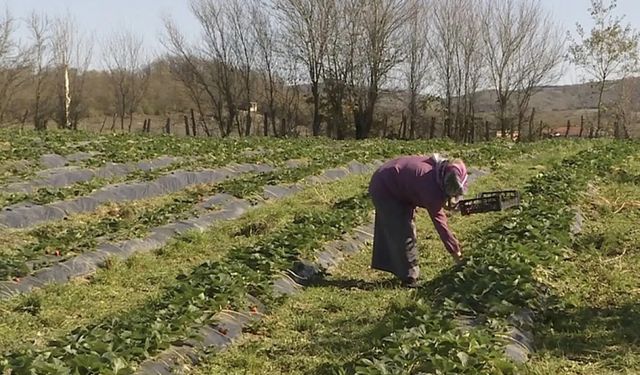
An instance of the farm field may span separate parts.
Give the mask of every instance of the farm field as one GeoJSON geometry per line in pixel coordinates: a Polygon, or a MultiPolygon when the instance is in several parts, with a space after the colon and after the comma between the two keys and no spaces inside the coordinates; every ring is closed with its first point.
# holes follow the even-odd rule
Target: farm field
{"type": "Polygon", "coordinates": [[[333,141],[326,139],[217,139],[130,135],[98,135],[80,132],[19,133],[2,130],[0,134],[0,295],[0,373],[7,374],[497,374],[632,374],[640,372],[639,334],[640,254],[638,250],[640,207],[640,145],[634,142],[562,139],[518,144],[499,142],[463,145],[445,141],[333,141]],[[482,191],[516,188],[523,193],[519,209],[467,216],[450,213],[450,225],[462,243],[467,264],[454,267],[424,211],[417,220],[423,282],[417,290],[404,289],[386,275],[369,269],[373,207],[366,193],[369,176],[382,161],[398,155],[434,153],[463,158],[472,172],[471,196],[482,191]]]}

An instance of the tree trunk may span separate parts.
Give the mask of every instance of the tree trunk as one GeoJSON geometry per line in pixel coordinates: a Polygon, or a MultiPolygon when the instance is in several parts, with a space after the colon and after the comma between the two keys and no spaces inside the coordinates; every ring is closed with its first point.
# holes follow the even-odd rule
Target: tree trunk
{"type": "Polygon", "coordinates": [[[120,118],[121,131],[124,132],[124,119],[126,112],[125,101],[123,97],[122,101],[123,100],[121,109],[120,118]]]}
{"type": "Polygon", "coordinates": [[[63,120],[65,128],[70,128],[69,117],[70,119],[70,107],[71,103],[70,88],[70,84],[68,70],[68,66],[66,65],[63,67],[64,71],[64,116],[63,120]]]}
{"type": "Polygon", "coordinates": [[[211,137],[211,133],[207,123],[204,117],[205,116],[201,116],[201,123],[205,133],[207,137],[211,137]]]}
{"type": "Polygon", "coordinates": [[[275,114],[275,111],[271,113],[270,112],[272,131],[274,136],[278,137],[281,134],[278,134],[277,127],[277,122],[275,114]]]}
{"type": "Polygon", "coordinates": [[[432,119],[431,120],[429,132],[429,139],[433,139],[435,138],[436,126],[436,117],[434,116],[430,118],[432,119]]]}
{"type": "Polygon", "coordinates": [[[129,115],[129,121],[128,128],[128,132],[131,133],[133,120],[133,117],[134,115],[132,111],[129,115]]]}
{"type": "Polygon", "coordinates": [[[76,112],[72,121],[72,130],[76,131],[78,130],[79,118],[79,112],[76,112]]]}
{"type": "Polygon", "coordinates": [[[450,138],[451,136],[451,131],[450,133],[451,125],[451,118],[447,116],[445,119],[444,123],[444,127],[443,138],[450,138]]]}
{"type": "Polygon", "coordinates": [[[246,116],[245,127],[245,136],[248,137],[251,135],[252,122],[251,109],[251,104],[249,103],[246,116]]]}
{"type": "Polygon", "coordinates": [[[504,138],[507,130],[507,120],[506,116],[507,110],[506,108],[508,104],[505,98],[501,95],[500,94],[499,105],[499,120],[500,124],[501,138],[504,138]]]}
{"type": "MultiPolygon", "coordinates": [[[[520,115],[519,116],[517,127],[517,141],[518,143],[521,139],[522,128],[522,124],[524,121],[524,114],[520,115]]],[[[511,138],[512,140],[516,140],[516,135],[512,132],[511,138]]]]}
{"type": "Polygon", "coordinates": [[[37,130],[44,130],[42,126],[40,112],[39,108],[40,106],[40,94],[39,89],[38,87],[38,91],[36,94],[36,100],[34,106],[34,128],[37,130]]]}
{"type": "Polygon", "coordinates": [[[443,139],[447,137],[448,132],[447,128],[448,124],[448,114],[447,116],[443,116],[443,123],[442,132],[441,136],[443,139]]]}
{"type": "Polygon", "coordinates": [[[584,129],[584,115],[581,115],[580,130],[579,137],[582,138],[584,129]]]}
{"type": "Polygon", "coordinates": [[[628,130],[627,123],[625,122],[623,122],[622,129],[623,131],[623,135],[624,139],[629,139],[630,137],[628,130]]]}
{"type": "Polygon", "coordinates": [[[24,127],[26,123],[29,113],[29,109],[26,109],[23,116],[21,120],[21,126],[24,127]]]}
{"type": "Polygon", "coordinates": [[[605,78],[600,82],[599,89],[597,106],[597,121],[596,136],[600,133],[601,125],[602,103],[603,99],[603,95],[606,82],[605,78]]]}
{"type": "Polygon", "coordinates": [[[167,134],[171,134],[171,121],[170,117],[167,117],[166,123],[165,126],[165,133],[167,134]]]}
{"type": "Polygon", "coordinates": [[[471,120],[471,124],[470,135],[469,139],[471,143],[475,143],[476,133],[476,122],[475,115],[472,115],[471,120]]]}
{"type": "Polygon", "coordinates": [[[331,119],[327,119],[329,120],[326,122],[326,136],[329,138],[334,138],[335,130],[335,118],[331,119]]]}
{"type": "Polygon", "coordinates": [[[353,111],[354,123],[355,127],[356,139],[364,139],[364,130],[363,117],[363,112],[358,108],[357,110],[353,111]]]}
{"type": "Polygon", "coordinates": [[[116,123],[116,119],[118,115],[115,113],[114,112],[113,119],[111,129],[112,133],[113,132],[115,131],[116,123]]]}
{"type": "Polygon", "coordinates": [[[234,116],[230,115],[229,116],[226,120],[226,125],[225,130],[223,136],[224,137],[231,135],[232,130],[233,126],[234,116]]]}
{"type": "Polygon", "coordinates": [[[538,133],[538,137],[541,138],[542,138],[543,128],[544,128],[544,124],[542,120],[540,120],[539,124],[538,133]]]}
{"type": "Polygon", "coordinates": [[[106,115],[101,126],[101,129],[100,127],[99,133],[103,133],[102,132],[105,126],[107,120],[107,116],[106,115]]]}
{"type": "Polygon", "coordinates": [[[243,133],[243,130],[240,123],[239,116],[235,119],[237,131],[239,137],[242,137],[243,133]]]}
{"type": "Polygon", "coordinates": [[[194,137],[198,136],[197,135],[197,125],[193,108],[190,109],[191,118],[192,132],[191,132],[194,137]]]}
{"type": "Polygon", "coordinates": [[[263,134],[266,138],[268,135],[268,117],[265,113],[263,116],[263,134]]]}
{"type": "Polygon", "coordinates": [[[490,130],[489,121],[487,120],[485,120],[485,141],[489,141],[490,139],[490,130]]]}
{"type": "Polygon", "coordinates": [[[533,107],[532,110],[529,120],[529,126],[528,124],[529,129],[528,136],[529,141],[533,141],[533,126],[535,115],[535,107],[533,107]]]}
{"type": "Polygon", "coordinates": [[[411,139],[415,139],[416,134],[417,110],[417,106],[416,101],[417,97],[417,93],[413,92],[411,95],[409,114],[410,118],[409,119],[409,138],[411,139]]]}
{"type": "Polygon", "coordinates": [[[320,118],[320,101],[319,88],[319,84],[317,80],[313,80],[312,83],[313,107],[312,133],[313,136],[320,136],[320,127],[321,123],[320,118]]]}
{"type": "Polygon", "coordinates": [[[373,128],[374,116],[376,101],[377,103],[378,89],[377,83],[378,82],[374,81],[368,91],[368,99],[365,111],[364,125],[363,129],[364,131],[363,136],[363,140],[369,137],[371,129],[373,128]]]}

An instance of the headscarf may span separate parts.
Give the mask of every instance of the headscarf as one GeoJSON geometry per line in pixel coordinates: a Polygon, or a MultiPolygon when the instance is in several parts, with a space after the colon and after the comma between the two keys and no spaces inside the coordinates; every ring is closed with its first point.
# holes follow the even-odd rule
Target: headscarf
{"type": "Polygon", "coordinates": [[[436,176],[436,181],[444,193],[446,190],[444,184],[446,174],[451,172],[455,174],[458,185],[458,188],[462,190],[462,194],[465,194],[467,190],[468,173],[465,165],[462,161],[452,162],[437,153],[434,153],[431,158],[434,164],[434,169],[436,176]]]}

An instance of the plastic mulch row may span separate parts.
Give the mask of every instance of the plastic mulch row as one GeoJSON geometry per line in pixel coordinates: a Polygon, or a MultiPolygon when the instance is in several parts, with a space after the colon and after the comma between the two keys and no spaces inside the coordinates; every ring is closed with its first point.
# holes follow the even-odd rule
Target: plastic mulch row
{"type": "Polygon", "coordinates": [[[214,184],[243,173],[254,172],[268,172],[275,169],[271,166],[263,164],[242,164],[215,169],[194,172],[188,171],[176,171],[148,182],[140,182],[110,185],[102,188],[88,195],[69,200],[42,205],[20,204],[8,207],[0,211],[0,227],[17,228],[28,228],[44,222],[62,219],[69,215],[94,211],[100,205],[109,202],[117,203],[151,198],[173,193],[198,184],[214,184]]]}
{"type": "Polygon", "coordinates": [[[32,193],[41,188],[60,188],[72,186],[73,184],[90,181],[95,178],[112,178],[125,176],[136,171],[151,171],[167,167],[180,160],[174,157],[163,156],[158,158],[131,163],[108,163],[97,169],[82,168],[75,166],[50,168],[37,172],[35,178],[29,181],[11,183],[5,186],[2,190],[7,193],[23,193],[27,194],[32,193]]]}
{"type": "MultiPolygon", "coordinates": [[[[253,206],[248,202],[226,194],[217,194],[200,204],[201,208],[208,209],[214,207],[219,207],[217,211],[157,227],[150,230],[151,234],[145,238],[128,240],[115,243],[108,242],[98,245],[96,251],[88,252],[67,260],[37,271],[31,275],[23,278],[16,282],[12,281],[0,282],[0,299],[13,297],[18,294],[26,293],[52,283],[59,284],[66,283],[71,279],[88,275],[96,271],[106,259],[113,256],[123,259],[130,257],[136,253],[156,250],[165,246],[170,240],[191,230],[204,231],[219,222],[238,218],[249,210],[258,206],[253,206]]],[[[373,170],[379,163],[365,165],[355,161],[350,163],[345,167],[327,170],[318,176],[313,176],[298,184],[289,184],[271,185],[263,187],[263,195],[265,199],[279,199],[290,196],[303,189],[305,185],[312,181],[321,183],[335,181],[352,174],[361,174],[373,170]]]]}

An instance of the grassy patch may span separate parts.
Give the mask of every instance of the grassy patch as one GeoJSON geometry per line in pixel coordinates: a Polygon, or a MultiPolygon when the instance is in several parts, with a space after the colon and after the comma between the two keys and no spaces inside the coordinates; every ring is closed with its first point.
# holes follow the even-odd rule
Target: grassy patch
{"type": "Polygon", "coordinates": [[[640,333],[640,307],[637,302],[640,297],[640,279],[637,274],[640,264],[639,230],[640,208],[633,203],[640,202],[640,186],[607,177],[593,184],[584,195],[581,206],[585,217],[583,231],[575,240],[570,256],[551,274],[546,274],[546,282],[553,287],[559,300],[558,305],[547,314],[545,323],[539,330],[539,352],[528,367],[529,372],[533,374],[561,373],[566,374],[635,374],[640,372],[640,333]]]}

